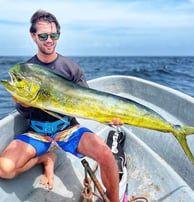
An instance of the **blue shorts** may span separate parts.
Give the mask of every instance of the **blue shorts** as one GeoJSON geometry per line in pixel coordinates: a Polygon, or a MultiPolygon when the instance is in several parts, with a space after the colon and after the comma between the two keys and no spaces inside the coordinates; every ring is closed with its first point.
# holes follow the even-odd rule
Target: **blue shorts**
{"type": "Polygon", "coordinates": [[[77,125],[73,127],[66,130],[64,130],[55,134],[54,137],[51,137],[43,134],[39,134],[34,132],[28,132],[17,136],[15,139],[20,140],[31,145],[32,146],[36,149],[36,156],[39,156],[49,151],[51,151],[55,149],[61,149],[67,152],[69,152],[76,156],[80,158],[81,158],[85,155],[83,155],[77,152],[77,148],[82,135],[86,132],[94,133],[92,131],[87,128],[77,125]]]}

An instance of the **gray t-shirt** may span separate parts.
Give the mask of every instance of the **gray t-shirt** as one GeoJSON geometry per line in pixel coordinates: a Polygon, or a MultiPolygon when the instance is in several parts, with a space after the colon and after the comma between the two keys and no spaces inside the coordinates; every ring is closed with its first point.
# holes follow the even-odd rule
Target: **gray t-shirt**
{"type": "Polygon", "coordinates": [[[75,62],[69,59],[58,54],[57,58],[53,61],[49,63],[45,63],[40,61],[36,55],[27,61],[27,63],[31,63],[40,65],[46,67],[47,67],[55,71],[60,73],[66,79],[74,82],[82,86],[88,87],[87,86],[89,85],[87,85],[85,77],[82,70],[79,65],[75,62]]]}

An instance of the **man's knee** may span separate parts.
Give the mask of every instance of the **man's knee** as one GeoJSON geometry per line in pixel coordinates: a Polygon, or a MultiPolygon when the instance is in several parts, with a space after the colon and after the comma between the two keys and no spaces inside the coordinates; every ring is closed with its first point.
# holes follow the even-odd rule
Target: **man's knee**
{"type": "Polygon", "coordinates": [[[104,145],[102,149],[100,151],[98,157],[98,161],[101,165],[103,164],[107,164],[108,161],[109,163],[113,161],[114,161],[114,157],[111,150],[110,149],[107,145],[104,145]]]}
{"type": "Polygon", "coordinates": [[[13,162],[14,161],[12,161],[9,159],[2,157],[0,159],[0,177],[3,178],[7,179],[11,179],[15,177],[15,166],[13,162]]]}

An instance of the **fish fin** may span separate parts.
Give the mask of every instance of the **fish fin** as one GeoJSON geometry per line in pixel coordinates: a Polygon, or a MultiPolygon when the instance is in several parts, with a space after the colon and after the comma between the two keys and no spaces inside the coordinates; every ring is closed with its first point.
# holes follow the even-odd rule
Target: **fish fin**
{"type": "Polygon", "coordinates": [[[175,133],[174,134],[179,143],[184,151],[189,160],[193,163],[191,164],[194,164],[194,157],[191,151],[187,142],[186,136],[193,134],[194,134],[194,127],[184,126],[176,126],[176,130],[177,129],[175,133]]]}
{"type": "Polygon", "coordinates": [[[186,137],[181,137],[183,138],[177,138],[177,139],[180,144],[186,155],[192,163],[193,165],[194,163],[194,158],[192,153],[189,147],[187,142],[186,137]]]}

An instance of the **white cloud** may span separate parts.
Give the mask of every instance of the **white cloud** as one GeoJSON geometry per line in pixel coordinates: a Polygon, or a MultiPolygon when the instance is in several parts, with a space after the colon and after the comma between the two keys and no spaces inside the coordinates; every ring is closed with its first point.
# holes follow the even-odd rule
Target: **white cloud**
{"type": "MultiPolygon", "coordinates": [[[[45,9],[55,14],[62,26],[62,36],[58,45],[58,49],[68,53],[78,52],[82,53],[83,50],[90,52],[100,51],[107,55],[111,49],[116,51],[118,48],[126,50],[127,46],[132,49],[140,48],[143,44],[152,46],[152,41],[158,45],[158,47],[162,46],[161,41],[168,41],[169,44],[175,44],[177,38],[172,36],[179,36],[178,41],[182,40],[182,44],[188,44],[188,35],[190,36],[194,31],[194,1],[174,0],[157,0],[153,1],[149,0],[137,0],[123,1],[109,0],[105,1],[101,0],[70,0],[59,0],[55,1],[43,0],[17,0],[6,0],[8,1],[0,0],[0,20],[1,30],[7,31],[6,38],[9,40],[2,43],[7,43],[7,46],[14,51],[19,47],[20,47],[21,52],[29,53],[36,50],[28,37],[28,31],[30,24],[30,17],[37,9],[45,9]],[[144,42],[144,40],[150,41],[150,43],[144,42]],[[25,43],[21,42],[25,38],[25,43]],[[159,35],[161,39],[157,39],[159,35]]],[[[0,36],[1,40],[5,37],[4,33],[0,32],[0,36]]],[[[0,54],[2,54],[2,48],[0,48],[0,54]]]]}

